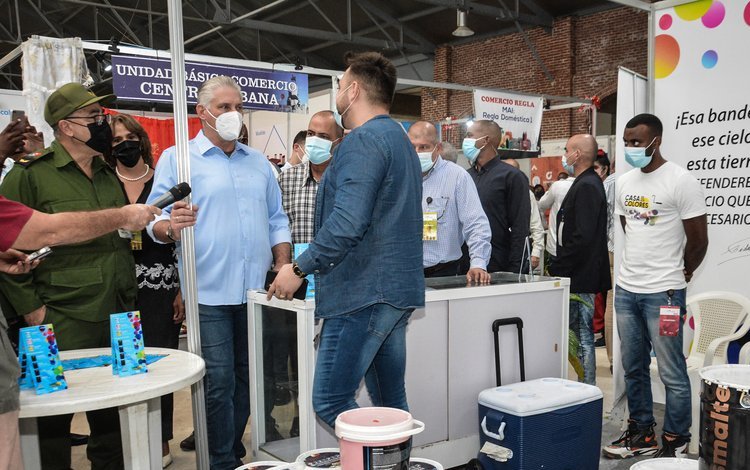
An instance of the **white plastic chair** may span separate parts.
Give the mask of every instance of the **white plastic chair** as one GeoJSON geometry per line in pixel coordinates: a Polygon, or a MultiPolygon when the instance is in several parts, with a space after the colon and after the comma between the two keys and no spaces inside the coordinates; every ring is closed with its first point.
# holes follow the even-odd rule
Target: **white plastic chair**
{"type": "Polygon", "coordinates": [[[746,364],[750,365],[750,343],[746,343],[742,348],[739,355],[739,363],[742,364],[746,364]]]}
{"type": "MultiPolygon", "coordinates": [[[[727,347],[730,342],[742,338],[750,329],[750,321],[746,321],[750,313],[750,299],[736,293],[715,291],[700,294],[686,298],[688,314],[694,316],[695,332],[692,346],[686,360],[691,387],[691,406],[692,412],[691,439],[689,449],[689,453],[697,453],[699,441],[700,400],[701,383],[699,373],[702,368],[710,365],[727,363],[727,347]]],[[[665,403],[665,388],[659,377],[657,358],[651,358],[651,374],[652,394],[655,402],[665,403]]],[[[746,347],[742,350],[747,356],[743,363],[750,363],[750,347],[746,347]]]]}

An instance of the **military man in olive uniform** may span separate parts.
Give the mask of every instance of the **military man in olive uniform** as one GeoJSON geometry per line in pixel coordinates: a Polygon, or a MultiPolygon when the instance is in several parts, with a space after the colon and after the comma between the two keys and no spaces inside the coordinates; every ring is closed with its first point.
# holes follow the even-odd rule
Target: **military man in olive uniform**
{"type": "MultiPolygon", "coordinates": [[[[0,290],[18,315],[23,315],[29,325],[53,323],[60,350],[102,347],[110,347],[109,314],[133,310],[137,291],[134,262],[125,231],[111,233],[81,244],[55,246],[54,253],[30,273],[17,276],[2,275],[0,290]]],[[[111,147],[110,116],[104,114],[101,105],[110,104],[117,98],[113,95],[97,96],[78,83],[68,83],[50,95],[45,105],[45,119],[54,130],[56,138],[48,148],[20,159],[0,186],[0,194],[42,212],[90,211],[124,206],[127,202],[116,176],[100,156],[111,147]]],[[[87,451],[93,469],[118,469],[123,467],[123,460],[118,412],[113,408],[88,412],[87,416],[91,431],[87,451]]],[[[70,446],[70,425],[72,414],[38,419],[42,469],[67,469],[71,467],[70,446]]]]}

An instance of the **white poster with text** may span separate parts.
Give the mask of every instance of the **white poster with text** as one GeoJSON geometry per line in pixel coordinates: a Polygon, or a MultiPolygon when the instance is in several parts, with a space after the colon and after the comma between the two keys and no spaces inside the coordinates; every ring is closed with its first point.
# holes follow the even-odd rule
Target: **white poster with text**
{"type": "Polygon", "coordinates": [[[535,152],[539,150],[539,140],[543,110],[543,98],[539,97],[482,90],[474,90],[474,105],[475,119],[495,121],[503,130],[503,142],[514,140],[519,143],[518,149],[535,152]]]}
{"type": "Polygon", "coordinates": [[[747,281],[747,268],[750,261],[750,95],[747,83],[750,72],[750,56],[746,47],[750,42],[750,3],[746,1],[714,1],[694,2],[656,12],[655,59],[655,113],[664,123],[662,151],[664,157],[687,168],[704,187],[707,207],[709,246],[705,260],[689,287],[689,294],[710,291],[735,291],[750,298],[750,285],[747,281]]]}

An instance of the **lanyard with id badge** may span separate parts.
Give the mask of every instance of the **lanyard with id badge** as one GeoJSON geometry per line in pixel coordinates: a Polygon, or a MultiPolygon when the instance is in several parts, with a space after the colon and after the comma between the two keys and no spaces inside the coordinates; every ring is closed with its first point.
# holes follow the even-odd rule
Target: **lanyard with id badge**
{"type": "Polygon", "coordinates": [[[423,211],[423,241],[438,241],[438,222],[444,213],[449,199],[444,197],[439,197],[437,201],[434,201],[432,197],[427,197],[426,200],[427,206],[427,210],[423,211]]]}
{"type": "Polygon", "coordinates": [[[660,336],[670,336],[674,337],[678,336],[681,318],[681,307],[672,305],[672,298],[674,294],[674,291],[670,289],[667,293],[668,297],[668,302],[666,306],[661,306],[659,310],[660,313],[659,318],[659,332],[660,336]]]}

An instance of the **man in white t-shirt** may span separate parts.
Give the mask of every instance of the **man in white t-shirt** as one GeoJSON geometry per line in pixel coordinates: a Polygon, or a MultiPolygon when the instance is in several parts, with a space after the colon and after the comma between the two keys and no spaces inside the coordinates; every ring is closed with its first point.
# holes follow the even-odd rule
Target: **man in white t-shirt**
{"type": "Polygon", "coordinates": [[[626,161],[635,168],[617,179],[615,211],[626,234],[615,298],[615,306],[630,416],[628,428],[618,440],[603,449],[606,456],[624,458],[653,453],[657,457],[675,457],[685,453],[690,440],[691,412],[691,392],[683,349],[683,322],[687,284],[705,256],[708,244],[706,210],[703,188],[687,170],[664,159],[660,153],[662,125],[658,118],[650,114],[641,114],[628,121],[624,134],[626,161]],[[666,388],[666,405],[661,448],[657,450],[650,379],[651,351],[653,347],[658,362],[660,377],[666,388]]]}

